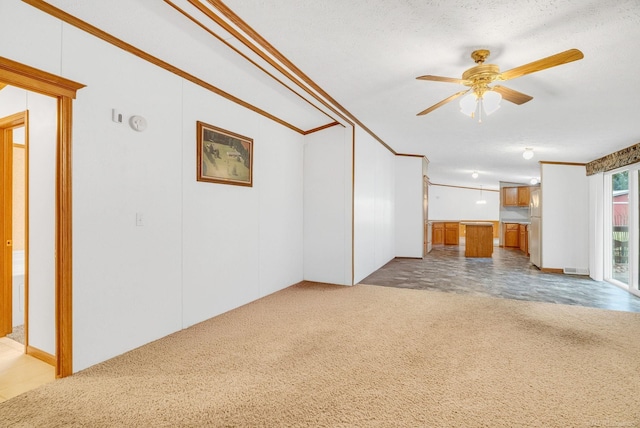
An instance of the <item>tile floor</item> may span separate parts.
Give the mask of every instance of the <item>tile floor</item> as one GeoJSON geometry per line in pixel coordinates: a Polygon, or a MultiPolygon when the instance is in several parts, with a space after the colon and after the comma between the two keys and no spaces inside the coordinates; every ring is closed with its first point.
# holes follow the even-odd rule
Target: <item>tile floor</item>
{"type": "Polygon", "coordinates": [[[464,246],[437,246],[423,259],[394,259],[360,282],[364,284],[471,294],[495,297],[575,305],[633,312],[640,312],[640,298],[610,283],[595,281],[586,276],[543,273],[531,264],[528,257],[518,250],[514,249],[495,247],[492,258],[464,258],[464,246]]]}
{"type": "Polygon", "coordinates": [[[54,367],[28,355],[24,354],[24,345],[3,336],[0,340],[0,403],[32,389],[55,380],[55,371],[54,367]]]}

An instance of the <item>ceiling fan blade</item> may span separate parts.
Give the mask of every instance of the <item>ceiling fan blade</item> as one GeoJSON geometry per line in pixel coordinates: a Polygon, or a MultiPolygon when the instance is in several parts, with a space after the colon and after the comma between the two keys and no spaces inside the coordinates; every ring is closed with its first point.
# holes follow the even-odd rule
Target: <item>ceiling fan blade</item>
{"type": "Polygon", "coordinates": [[[428,108],[417,114],[417,116],[425,115],[426,114],[457,98],[469,92],[472,89],[468,89],[454,94],[447,98],[428,108]]]}
{"type": "Polygon", "coordinates": [[[582,59],[584,56],[580,50],[576,49],[571,49],[518,67],[517,67],[502,73],[498,76],[498,80],[508,80],[528,74],[571,62],[582,59]]]}
{"type": "Polygon", "coordinates": [[[501,94],[503,99],[513,103],[519,105],[523,104],[533,99],[533,97],[506,87],[498,85],[491,87],[491,91],[492,90],[501,94]]]}
{"type": "Polygon", "coordinates": [[[415,79],[419,80],[423,80],[434,81],[445,82],[456,83],[464,85],[469,84],[470,82],[466,80],[455,78],[444,77],[440,76],[428,75],[423,75],[425,76],[420,76],[415,79]]]}

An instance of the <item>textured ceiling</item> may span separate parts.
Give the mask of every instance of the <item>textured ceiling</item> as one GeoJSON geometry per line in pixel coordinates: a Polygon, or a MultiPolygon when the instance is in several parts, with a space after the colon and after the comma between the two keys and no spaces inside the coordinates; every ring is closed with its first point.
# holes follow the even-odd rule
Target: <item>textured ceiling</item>
{"type": "Polygon", "coordinates": [[[635,99],[640,92],[638,49],[640,45],[640,3],[636,0],[489,1],[471,2],[464,0],[429,1],[421,0],[226,0],[225,4],[397,152],[426,155],[430,160],[429,176],[432,182],[445,184],[496,187],[499,181],[525,182],[540,175],[537,161],[587,162],[640,141],[639,106],[635,99]],[[430,74],[459,78],[465,70],[475,65],[469,55],[476,48],[488,48],[492,53],[487,63],[498,64],[503,71],[573,48],[581,49],[584,59],[505,82],[505,86],[535,97],[531,102],[519,106],[503,101],[501,108],[481,124],[459,113],[456,100],[429,114],[417,118],[416,113],[466,87],[457,84],[415,80],[418,75],[430,74]],[[520,157],[525,146],[534,148],[536,155],[530,162],[520,157]],[[470,175],[474,169],[481,173],[475,181],[470,175]]]}
{"type": "MultiPolygon", "coordinates": [[[[397,153],[426,155],[430,160],[429,175],[433,183],[497,189],[499,181],[526,182],[539,175],[538,161],[585,163],[609,153],[640,142],[639,106],[640,80],[635,76],[640,68],[640,2],[636,0],[539,0],[470,2],[466,0],[224,0],[225,4],[266,40],[397,153]],[[487,63],[497,64],[503,71],[576,47],[584,53],[584,59],[507,81],[503,85],[534,97],[532,101],[520,106],[503,101],[502,107],[481,124],[459,113],[456,100],[422,117],[415,114],[465,88],[459,84],[416,80],[417,76],[428,74],[459,78],[465,70],[475,65],[469,54],[480,47],[492,51],[487,63]],[[536,150],[533,160],[524,160],[521,154],[526,146],[536,150]],[[475,169],[481,174],[477,180],[470,177],[475,169]]],[[[169,1],[123,0],[97,1],[49,0],[54,5],[305,130],[331,122],[324,107],[312,105],[259,70],[247,66],[246,61],[171,7],[169,1]],[[252,82],[260,85],[263,91],[255,91],[252,82]]],[[[254,60],[256,56],[198,12],[188,0],[173,0],[254,60]]],[[[281,76],[265,65],[276,76],[281,76]]]]}

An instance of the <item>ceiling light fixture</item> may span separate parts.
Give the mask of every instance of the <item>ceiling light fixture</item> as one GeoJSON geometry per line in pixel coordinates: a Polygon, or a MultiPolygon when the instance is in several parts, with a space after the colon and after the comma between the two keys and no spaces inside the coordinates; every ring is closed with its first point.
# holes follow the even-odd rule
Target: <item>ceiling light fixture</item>
{"type": "Polygon", "coordinates": [[[480,187],[480,199],[476,201],[476,204],[485,204],[488,202],[482,198],[482,184],[480,187]]]}
{"type": "Polygon", "coordinates": [[[533,178],[530,180],[530,184],[533,185],[535,185],[539,183],[539,180],[537,178],[533,178]]]}
{"type": "Polygon", "coordinates": [[[471,173],[472,178],[477,179],[479,175],[477,171],[473,171],[472,175],[471,173]]]}
{"type": "Polygon", "coordinates": [[[460,101],[460,111],[464,114],[472,118],[478,117],[478,122],[482,124],[482,119],[483,111],[486,116],[490,115],[500,108],[500,102],[503,96],[499,93],[485,88],[474,88],[474,91],[463,97],[460,101]]]}
{"type": "Polygon", "coordinates": [[[534,154],[533,149],[531,148],[525,148],[525,149],[522,155],[524,159],[530,160],[529,159],[533,158],[534,154]]]}

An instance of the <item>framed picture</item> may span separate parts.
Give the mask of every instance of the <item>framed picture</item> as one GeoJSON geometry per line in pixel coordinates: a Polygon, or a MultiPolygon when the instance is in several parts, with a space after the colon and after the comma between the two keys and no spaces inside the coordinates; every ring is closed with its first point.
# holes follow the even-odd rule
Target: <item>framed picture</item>
{"type": "Polygon", "coordinates": [[[220,183],[252,187],[253,151],[253,139],[201,122],[197,120],[197,181],[220,183]]]}

